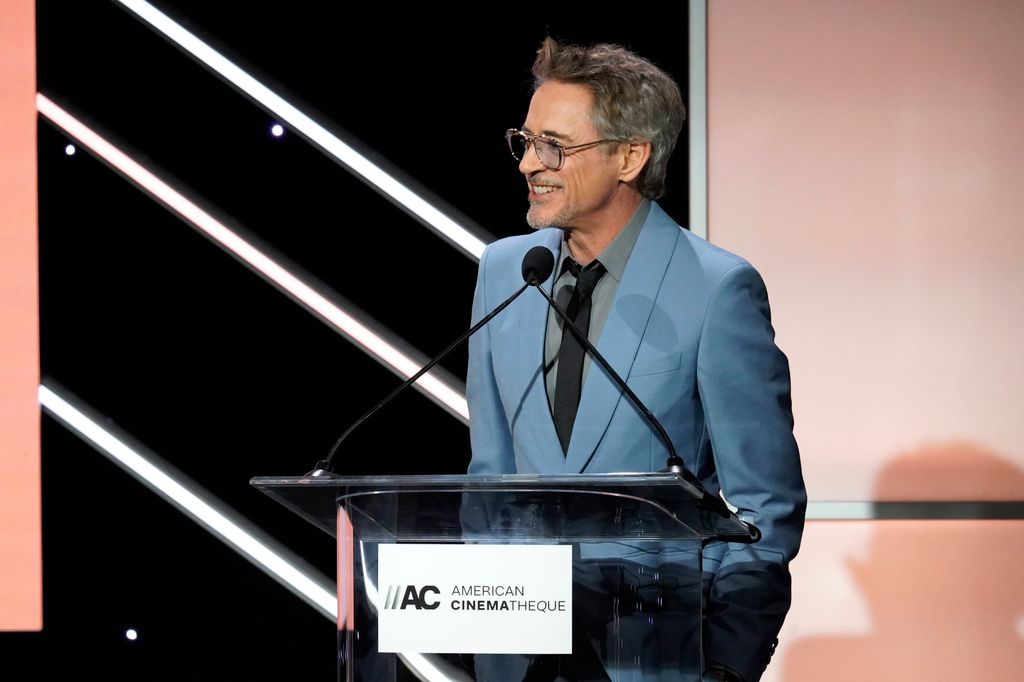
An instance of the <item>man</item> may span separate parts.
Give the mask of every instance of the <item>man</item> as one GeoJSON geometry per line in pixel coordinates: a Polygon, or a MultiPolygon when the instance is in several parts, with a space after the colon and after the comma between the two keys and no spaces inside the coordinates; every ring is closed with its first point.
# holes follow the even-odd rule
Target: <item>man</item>
{"type": "MultiPolygon", "coordinates": [[[[536,85],[524,126],[506,135],[528,185],[530,234],[490,244],[481,258],[473,314],[477,320],[522,284],[520,265],[527,250],[542,244],[555,254],[556,269],[546,284],[600,351],[664,425],[685,465],[712,495],[721,494],[764,534],[756,545],[712,544],[703,555],[708,584],[704,646],[708,679],[758,680],[767,664],[790,601],[789,561],[798,553],[806,500],[792,424],[788,362],[775,344],[766,292],[760,276],[747,262],[696,237],[673,222],[653,200],[663,193],[666,167],[685,116],[677,84],[653,64],[618,46],[564,46],[549,38],[541,45],[533,70],[536,85]]],[[[469,473],[590,473],[657,470],[664,466],[668,452],[649,425],[600,366],[583,357],[578,343],[540,295],[521,298],[471,339],[468,385],[473,453],[469,473]]]]}

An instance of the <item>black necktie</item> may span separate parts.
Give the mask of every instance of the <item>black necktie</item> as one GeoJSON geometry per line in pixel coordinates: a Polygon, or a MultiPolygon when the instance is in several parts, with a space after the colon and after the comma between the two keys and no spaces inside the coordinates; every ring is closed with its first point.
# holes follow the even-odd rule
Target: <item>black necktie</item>
{"type": "MultiPolygon", "coordinates": [[[[563,324],[561,344],[559,349],[553,415],[556,429],[564,455],[567,451],[581,395],[583,365],[586,352],[585,347],[567,324],[563,324]]],[[[605,272],[605,268],[596,260],[582,268],[573,259],[567,259],[568,267],[576,276],[576,284],[566,310],[567,315],[579,328],[585,337],[589,336],[592,294],[598,282],[605,272]]]]}

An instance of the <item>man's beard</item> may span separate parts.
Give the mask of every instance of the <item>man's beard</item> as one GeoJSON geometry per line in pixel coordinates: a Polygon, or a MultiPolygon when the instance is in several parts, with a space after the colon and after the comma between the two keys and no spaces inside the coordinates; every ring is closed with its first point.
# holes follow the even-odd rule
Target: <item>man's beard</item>
{"type": "Polygon", "coordinates": [[[526,215],[526,219],[527,223],[533,230],[537,230],[544,229],[551,226],[533,217],[533,207],[531,206],[528,210],[526,215]]]}
{"type": "Polygon", "coordinates": [[[542,210],[537,210],[538,215],[534,215],[535,211],[535,206],[531,204],[526,215],[527,224],[534,230],[538,230],[551,227],[558,228],[562,228],[574,218],[576,213],[572,206],[562,206],[550,219],[542,220],[539,215],[542,210]]]}

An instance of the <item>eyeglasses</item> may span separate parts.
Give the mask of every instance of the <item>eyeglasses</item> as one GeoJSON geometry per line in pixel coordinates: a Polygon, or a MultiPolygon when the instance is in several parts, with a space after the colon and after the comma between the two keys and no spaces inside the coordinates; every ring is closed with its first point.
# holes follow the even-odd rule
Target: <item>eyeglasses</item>
{"type": "Polygon", "coordinates": [[[541,163],[549,170],[560,170],[564,163],[566,152],[582,149],[604,143],[620,141],[613,139],[604,139],[577,145],[567,146],[550,137],[526,133],[517,129],[508,129],[505,135],[508,146],[514,158],[521,161],[528,148],[532,145],[541,163]]]}

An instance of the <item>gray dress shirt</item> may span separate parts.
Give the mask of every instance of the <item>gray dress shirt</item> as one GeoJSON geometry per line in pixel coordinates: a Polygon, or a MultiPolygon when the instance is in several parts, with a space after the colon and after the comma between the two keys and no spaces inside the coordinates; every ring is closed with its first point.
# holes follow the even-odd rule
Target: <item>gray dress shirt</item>
{"type": "MultiPolygon", "coordinates": [[[[642,227],[646,221],[650,208],[650,200],[645,198],[641,202],[631,218],[615,238],[596,258],[606,269],[606,273],[599,281],[591,297],[592,304],[588,339],[596,345],[608,316],[616,291],[642,227]]],[[[550,308],[547,320],[544,355],[545,369],[545,385],[550,406],[554,405],[558,358],[562,335],[563,322],[554,310],[550,308]]],[[[576,278],[569,269],[565,261],[571,257],[568,247],[563,239],[556,270],[559,274],[554,284],[553,296],[563,309],[567,306],[576,283],[576,278]]],[[[583,379],[585,383],[591,360],[589,352],[584,359],[583,379]]]]}

